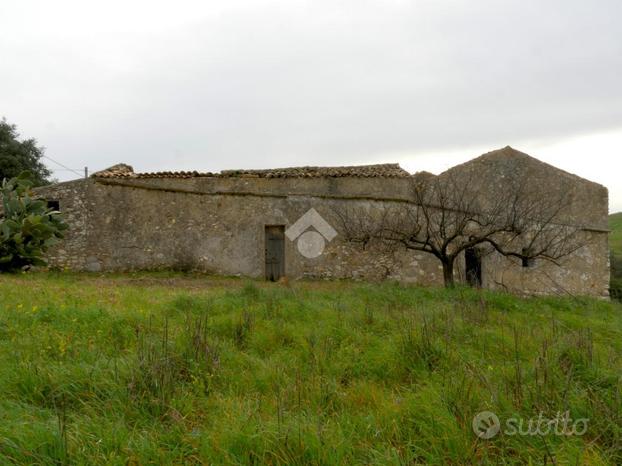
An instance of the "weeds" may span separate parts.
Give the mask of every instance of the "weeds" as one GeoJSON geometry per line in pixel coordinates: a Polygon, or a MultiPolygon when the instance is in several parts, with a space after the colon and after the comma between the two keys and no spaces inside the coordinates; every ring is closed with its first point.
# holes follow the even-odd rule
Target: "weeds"
{"type": "Polygon", "coordinates": [[[622,464],[622,309],[619,304],[554,298],[524,299],[481,291],[424,289],[391,284],[314,283],[264,284],[259,282],[182,276],[191,289],[171,291],[175,274],[136,275],[131,283],[113,276],[107,278],[59,274],[9,277],[0,282],[0,420],[0,464],[534,464],[622,464]],[[567,411],[591,421],[584,437],[499,436],[486,442],[475,437],[470,426],[474,413],[484,410],[525,419],[567,411]]]}
{"type": "Polygon", "coordinates": [[[247,346],[248,340],[252,332],[254,320],[252,315],[249,311],[244,311],[239,318],[235,324],[233,330],[233,339],[237,348],[243,349],[247,346]]]}
{"type": "Polygon", "coordinates": [[[55,408],[58,421],[58,456],[60,464],[64,465],[67,464],[69,459],[68,454],[67,422],[67,405],[64,395],[56,403],[55,408]]]}
{"type": "Polygon", "coordinates": [[[438,368],[445,355],[443,350],[438,343],[432,327],[427,318],[423,317],[422,322],[418,325],[412,322],[405,325],[401,335],[401,341],[400,354],[408,370],[411,371],[422,366],[429,371],[434,371],[438,368]]]}
{"type": "Polygon", "coordinates": [[[137,354],[137,361],[131,373],[128,388],[131,399],[139,403],[143,403],[156,414],[161,415],[169,409],[171,401],[182,383],[189,382],[199,384],[204,394],[209,394],[212,380],[220,364],[219,348],[209,340],[208,334],[207,315],[197,317],[187,316],[182,334],[171,337],[169,322],[166,318],[160,334],[153,332],[143,332],[138,335],[137,354]]]}

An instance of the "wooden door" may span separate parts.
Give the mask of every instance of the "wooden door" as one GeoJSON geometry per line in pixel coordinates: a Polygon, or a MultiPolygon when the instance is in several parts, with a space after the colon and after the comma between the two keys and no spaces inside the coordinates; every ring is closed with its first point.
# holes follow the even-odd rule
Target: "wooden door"
{"type": "Polygon", "coordinates": [[[285,275],[285,270],[284,231],[284,226],[265,226],[265,276],[267,280],[276,281],[285,275]]]}

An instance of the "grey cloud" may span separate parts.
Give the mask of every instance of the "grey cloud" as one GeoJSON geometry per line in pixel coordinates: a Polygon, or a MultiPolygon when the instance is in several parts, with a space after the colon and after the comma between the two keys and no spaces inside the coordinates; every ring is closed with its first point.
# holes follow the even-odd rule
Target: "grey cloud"
{"type": "Polygon", "coordinates": [[[40,35],[25,33],[25,40],[9,40],[0,32],[2,69],[11,71],[0,74],[0,102],[5,103],[1,113],[47,145],[49,155],[74,166],[104,167],[122,160],[141,169],[212,169],[310,164],[342,164],[373,159],[395,152],[416,152],[501,143],[585,133],[622,124],[622,94],[618,86],[622,70],[622,30],[617,23],[622,13],[622,3],[616,0],[589,2],[572,0],[540,1],[280,1],[264,2],[224,2],[214,11],[208,9],[161,29],[150,24],[149,9],[134,11],[135,25],[98,24],[96,15],[87,16],[98,32],[91,34],[78,15],[63,34],[50,28],[40,35]]]}

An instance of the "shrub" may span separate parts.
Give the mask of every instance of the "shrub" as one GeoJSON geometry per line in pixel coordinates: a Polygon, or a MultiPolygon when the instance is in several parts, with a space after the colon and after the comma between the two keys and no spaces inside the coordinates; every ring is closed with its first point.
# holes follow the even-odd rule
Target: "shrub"
{"type": "Polygon", "coordinates": [[[613,278],[611,279],[610,290],[610,294],[611,298],[616,299],[622,301],[622,278],[613,278]]]}
{"type": "Polygon", "coordinates": [[[16,271],[26,266],[37,265],[47,265],[43,257],[49,246],[59,238],[63,237],[62,233],[67,227],[61,217],[59,212],[47,207],[46,201],[34,198],[31,189],[34,183],[32,176],[29,172],[23,172],[18,176],[2,182],[1,190],[3,213],[0,223],[0,271],[16,271]]]}

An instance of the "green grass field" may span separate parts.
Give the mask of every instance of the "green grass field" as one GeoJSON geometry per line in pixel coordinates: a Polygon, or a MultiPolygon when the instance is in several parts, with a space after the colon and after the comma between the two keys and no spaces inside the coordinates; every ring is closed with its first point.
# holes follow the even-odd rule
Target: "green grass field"
{"type": "Polygon", "coordinates": [[[611,232],[609,239],[609,243],[612,255],[611,258],[611,293],[613,297],[622,300],[622,212],[620,213],[610,215],[609,220],[609,225],[611,232]]]}
{"type": "Polygon", "coordinates": [[[610,247],[613,252],[617,255],[622,256],[622,212],[610,215],[609,220],[609,225],[612,232],[609,239],[610,243],[610,247]]]}
{"type": "Polygon", "coordinates": [[[465,289],[450,290],[343,282],[304,282],[285,285],[188,275],[155,273],[130,275],[26,274],[0,277],[0,405],[0,464],[338,464],[622,464],[622,305],[588,299],[522,298],[465,289]],[[472,429],[473,415],[484,410],[494,411],[504,424],[508,419],[554,418],[558,412],[569,411],[570,419],[589,419],[585,435],[512,435],[504,430],[489,441],[477,438],[472,429]]]}

